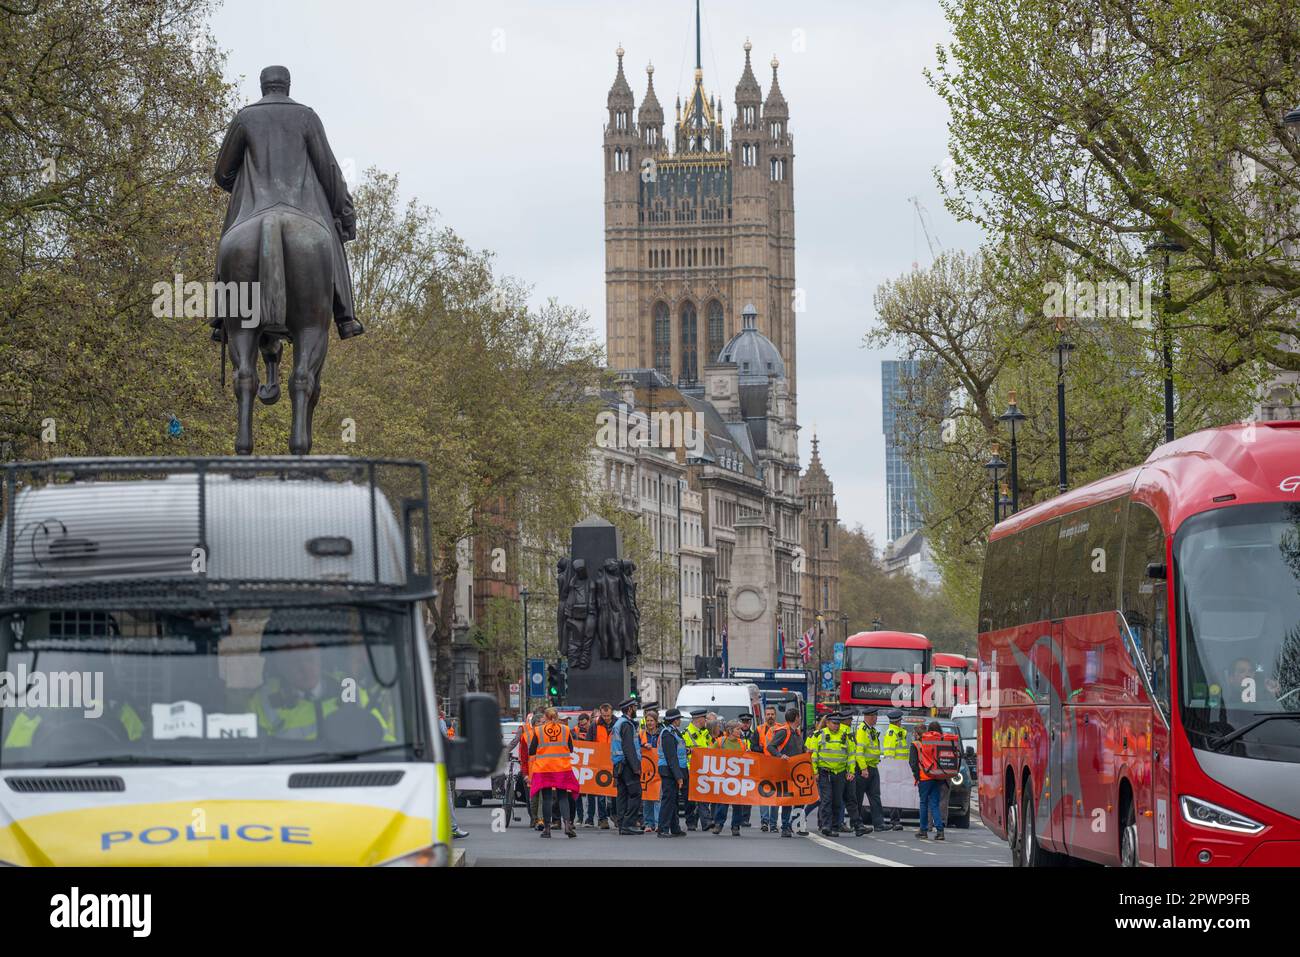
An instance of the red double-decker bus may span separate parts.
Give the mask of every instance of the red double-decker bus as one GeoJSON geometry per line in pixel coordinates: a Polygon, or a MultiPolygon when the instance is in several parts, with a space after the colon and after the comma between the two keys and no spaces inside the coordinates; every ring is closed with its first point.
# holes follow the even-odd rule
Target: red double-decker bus
{"type": "Polygon", "coordinates": [[[1144,464],[1020,512],[994,528],[990,536],[981,596],[979,661],[997,677],[996,707],[980,701],[980,812],[985,825],[1009,842],[1015,864],[1035,867],[1074,858],[1117,865],[1300,865],[1300,437],[1300,422],[1262,422],[1201,431],[1158,448],[1144,464]]]}
{"type": "MultiPolygon", "coordinates": [[[[888,631],[868,631],[850,636],[845,643],[845,654],[841,675],[840,701],[842,706],[856,705],[882,707],[894,707],[894,691],[900,686],[893,681],[895,674],[904,672],[908,677],[901,697],[906,702],[914,702],[918,674],[927,674],[931,668],[932,647],[930,641],[922,634],[888,631]]],[[[919,702],[915,702],[902,707],[919,707],[919,702]]]]}
{"type": "Polygon", "coordinates": [[[950,709],[953,704],[965,704],[968,699],[968,674],[977,674],[977,669],[967,657],[959,654],[943,652],[934,652],[932,658],[933,673],[936,683],[943,691],[943,708],[950,709]],[[951,688],[951,700],[947,694],[951,688]]]}

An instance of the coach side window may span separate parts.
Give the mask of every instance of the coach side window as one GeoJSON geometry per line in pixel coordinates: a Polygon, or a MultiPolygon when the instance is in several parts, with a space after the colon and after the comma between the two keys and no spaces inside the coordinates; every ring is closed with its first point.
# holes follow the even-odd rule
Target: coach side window
{"type": "Polygon", "coordinates": [[[1054,520],[1039,527],[1038,552],[1040,561],[1037,583],[1037,607],[1036,614],[1038,620],[1051,620],[1060,616],[1056,608],[1057,589],[1056,591],[1057,542],[1060,524],[1060,520],[1054,520]]]}
{"type": "Polygon", "coordinates": [[[1168,581],[1148,576],[1148,565],[1165,565],[1165,537],[1157,516],[1145,506],[1133,502],[1129,509],[1124,559],[1122,609],[1126,620],[1133,631],[1149,667],[1155,697],[1165,715],[1169,715],[1169,658],[1166,591],[1168,581]]]}

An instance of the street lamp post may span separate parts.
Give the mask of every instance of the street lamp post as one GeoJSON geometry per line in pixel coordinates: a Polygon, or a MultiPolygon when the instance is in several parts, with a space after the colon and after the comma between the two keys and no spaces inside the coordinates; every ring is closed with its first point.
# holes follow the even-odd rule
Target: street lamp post
{"type": "Polygon", "coordinates": [[[994,525],[1002,518],[999,506],[999,473],[1007,467],[1007,463],[998,456],[998,447],[995,443],[992,447],[992,454],[990,460],[983,466],[991,472],[992,486],[993,516],[994,525]]]}
{"type": "Polygon", "coordinates": [[[1018,460],[1016,430],[1018,424],[1028,417],[1019,410],[1016,398],[1017,393],[1015,389],[1009,391],[1009,402],[1007,411],[1001,415],[999,419],[1010,423],[1011,437],[1010,477],[1011,493],[1011,509],[1013,514],[1018,511],[1018,460]]]}
{"type": "Polygon", "coordinates": [[[1057,383],[1058,425],[1058,451],[1059,491],[1063,495],[1067,489],[1066,415],[1065,406],[1065,369],[1068,363],[1070,353],[1075,347],[1066,337],[1064,316],[1056,319],[1057,342],[1056,347],[1058,372],[1057,383]]]}
{"type": "Polygon", "coordinates": [[[528,668],[528,607],[529,589],[524,585],[520,590],[520,595],[523,605],[523,669],[520,700],[521,704],[521,718],[528,713],[529,703],[528,697],[530,688],[528,668]]]}
{"type": "Polygon", "coordinates": [[[1008,486],[1005,481],[1001,483],[998,502],[998,506],[1002,515],[1012,514],[1013,500],[1008,493],[1008,486]]]}
{"type": "Polygon", "coordinates": [[[1170,280],[1170,260],[1171,254],[1186,252],[1186,247],[1175,240],[1165,237],[1158,241],[1148,244],[1146,248],[1148,252],[1161,252],[1163,256],[1163,287],[1161,311],[1161,341],[1164,383],[1164,424],[1165,442],[1172,442],[1175,436],[1174,425],[1174,388],[1172,364],[1172,336],[1168,315],[1168,308],[1171,297],[1170,280]]]}

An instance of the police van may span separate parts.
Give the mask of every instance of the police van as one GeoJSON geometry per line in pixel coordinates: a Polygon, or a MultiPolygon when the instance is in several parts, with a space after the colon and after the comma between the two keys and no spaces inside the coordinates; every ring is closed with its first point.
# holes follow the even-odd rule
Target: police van
{"type": "Polygon", "coordinates": [[[501,742],[496,702],[484,694],[462,699],[462,734],[448,742],[441,732],[421,608],[432,592],[426,467],[421,463],[322,457],[64,460],[4,466],[0,477],[0,863],[8,865],[443,865],[452,860],[448,778],[491,773],[500,762],[501,742]]]}

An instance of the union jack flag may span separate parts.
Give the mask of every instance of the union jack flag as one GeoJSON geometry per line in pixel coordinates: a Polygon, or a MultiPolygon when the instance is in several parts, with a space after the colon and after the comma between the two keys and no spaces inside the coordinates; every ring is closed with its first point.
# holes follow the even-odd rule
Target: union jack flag
{"type": "Polygon", "coordinates": [[[805,633],[801,635],[798,641],[798,652],[802,663],[806,665],[812,655],[814,627],[810,627],[805,633]]]}

